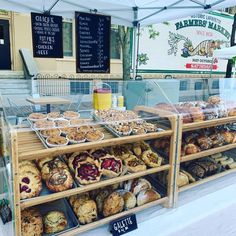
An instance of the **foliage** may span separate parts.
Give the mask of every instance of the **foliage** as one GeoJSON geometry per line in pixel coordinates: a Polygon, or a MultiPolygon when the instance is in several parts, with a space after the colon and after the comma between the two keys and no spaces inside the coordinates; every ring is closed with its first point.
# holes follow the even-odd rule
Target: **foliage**
{"type": "Polygon", "coordinates": [[[142,65],[146,65],[148,60],[149,60],[149,59],[146,53],[142,53],[138,55],[138,58],[139,66],[142,65]]]}

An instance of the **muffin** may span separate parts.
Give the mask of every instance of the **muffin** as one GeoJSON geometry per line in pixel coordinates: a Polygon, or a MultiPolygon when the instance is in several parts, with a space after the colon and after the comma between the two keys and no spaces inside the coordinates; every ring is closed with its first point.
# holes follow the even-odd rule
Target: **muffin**
{"type": "Polygon", "coordinates": [[[43,218],[44,229],[45,233],[50,234],[56,233],[64,230],[67,226],[67,220],[63,212],[59,211],[51,211],[47,213],[43,218]]]}

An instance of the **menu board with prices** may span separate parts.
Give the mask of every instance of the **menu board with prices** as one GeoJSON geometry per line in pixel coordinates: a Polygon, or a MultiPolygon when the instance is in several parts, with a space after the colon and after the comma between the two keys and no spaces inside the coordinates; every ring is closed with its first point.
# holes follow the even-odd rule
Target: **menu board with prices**
{"type": "Polygon", "coordinates": [[[105,16],[105,15],[77,12],[75,13],[76,25],[76,51],[77,49],[76,67],[77,73],[110,73],[110,40],[111,16],[105,16]]]}
{"type": "Polygon", "coordinates": [[[63,51],[62,28],[62,17],[60,16],[49,15],[36,13],[31,13],[32,34],[33,48],[33,53],[34,57],[49,58],[63,58],[63,51]]]}

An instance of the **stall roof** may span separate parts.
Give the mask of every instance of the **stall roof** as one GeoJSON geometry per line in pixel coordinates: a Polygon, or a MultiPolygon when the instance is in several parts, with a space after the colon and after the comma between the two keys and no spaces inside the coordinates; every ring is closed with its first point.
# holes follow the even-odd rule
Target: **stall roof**
{"type": "Polygon", "coordinates": [[[46,12],[50,10],[51,14],[59,15],[70,18],[74,18],[74,11],[95,12],[112,16],[112,23],[131,26],[135,23],[140,23],[140,25],[148,25],[192,15],[212,10],[220,9],[236,5],[235,0],[23,0],[0,0],[0,9],[21,12],[46,12]]]}
{"type": "Polygon", "coordinates": [[[216,49],[213,53],[213,57],[215,58],[222,59],[230,59],[234,57],[236,57],[236,46],[232,46],[232,47],[225,48],[217,50],[216,49]]]}

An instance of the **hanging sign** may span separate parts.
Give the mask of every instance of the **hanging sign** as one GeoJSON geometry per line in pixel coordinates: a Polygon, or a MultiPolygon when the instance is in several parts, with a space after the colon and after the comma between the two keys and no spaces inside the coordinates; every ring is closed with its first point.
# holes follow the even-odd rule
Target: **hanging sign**
{"type": "Polygon", "coordinates": [[[80,12],[75,12],[76,26],[76,67],[77,73],[110,73],[110,39],[111,17],[109,16],[94,14],[84,13],[80,12]]]}
{"type": "Polygon", "coordinates": [[[138,228],[137,225],[136,215],[135,214],[131,214],[131,215],[126,216],[118,219],[111,222],[110,223],[110,229],[113,236],[117,236],[125,234],[134,230],[138,228]]]}
{"type": "Polygon", "coordinates": [[[49,58],[63,58],[63,51],[62,28],[62,17],[60,16],[48,15],[36,13],[31,13],[32,35],[33,49],[33,53],[34,57],[49,58]]]}

